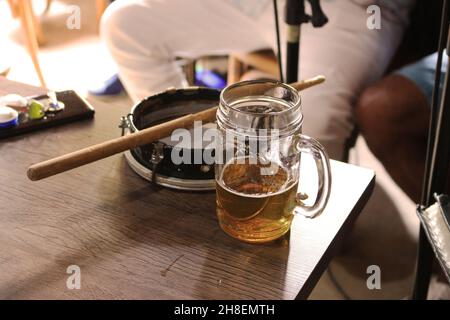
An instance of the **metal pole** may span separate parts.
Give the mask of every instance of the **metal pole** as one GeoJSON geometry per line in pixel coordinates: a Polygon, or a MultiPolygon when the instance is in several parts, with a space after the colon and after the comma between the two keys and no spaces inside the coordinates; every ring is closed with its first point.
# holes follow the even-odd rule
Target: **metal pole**
{"type": "Polygon", "coordinates": [[[278,9],[277,0],[273,0],[274,17],[274,21],[276,30],[277,53],[277,58],[279,73],[279,79],[281,82],[285,82],[283,72],[282,58],[281,43],[280,31],[279,26],[278,9]]]}
{"type": "Polygon", "coordinates": [[[307,0],[310,3],[312,15],[310,16],[305,13],[305,0],[286,0],[285,11],[285,21],[287,29],[287,33],[286,64],[287,64],[286,71],[286,83],[292,83],[298,81],[299,75],[299,67],[301,28],[301,24],[311,22],[314,28],[319,28],[326,24],[328,20],[321,7],[320,0],[307,0]]]}
{"type": "MultiPolygon", "coordinates": [[[[442,194],[445,190],[448,174],[450,155],[450,81],[449,79],[450,67],[447,67],[441,102],[438,111],[440,82],[440,78],[443,50],[446,41],[447,43],[447,51],[445,54],[449,53],[450,41],[447,37],[449,36],[449,5],[448,0],[444,0],[442,13],[441,26],[438,55],[439,55],[436,70],[436,78],[433,96],[429,134],[427,156],[424,178],[424,185],[422,197],[422,204],[427,207],[432,204],[432,197],[434,193],[442,194]]],[[[413,299],[418,300],[425,300],[427,297],[431,276],[433,260],[434,255],[423,228],[421,226],[419,237],[419,244],[416,271],[413,295],[413,299]]]]}
{"type": "Polygon", "coordinates": [[[299,52],[300,32],[301,24],[309,22],[309,17],[305,13],[304,0],[286,0],[285,13],[285,19],[287,36],[286,59],[286,83],[292,83],[298,81],[299,52]]]}

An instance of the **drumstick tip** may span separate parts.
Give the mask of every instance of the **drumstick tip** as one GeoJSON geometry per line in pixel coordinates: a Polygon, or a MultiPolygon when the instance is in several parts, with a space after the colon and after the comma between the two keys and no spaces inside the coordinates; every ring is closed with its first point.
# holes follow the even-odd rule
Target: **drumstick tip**
{"type": "Polygon", "coordinates": [[[317,75],[317,76],[296,82],[290,85],[292,86],[299,91],[301,91],[317,85],[321,84],[326,81],[326,77],[322,75],[317,75]]]}
{"type": "Polygon", "coordinates": [[[27,171],[27,175],[28,179],[32,181],[36,181],[41,180],[41,176],[40,178],[39,174],[36,174],[37,172],[34,167],[34,165],[32,165],[28,167],[27,171]]]}
{"type": "Polygon", "coordinates": [[[320,84],[326,81],[326,77],[323,75],[318,75],[310,79],[307,79],[306,82],[310,82],[316,84],[320,84]]]}
{"type": "Polygon", "coordinates": [[[323,75],[319,75],[314,78],[321,82],[324,82],[326,79],[327,78],[323,75]]]}

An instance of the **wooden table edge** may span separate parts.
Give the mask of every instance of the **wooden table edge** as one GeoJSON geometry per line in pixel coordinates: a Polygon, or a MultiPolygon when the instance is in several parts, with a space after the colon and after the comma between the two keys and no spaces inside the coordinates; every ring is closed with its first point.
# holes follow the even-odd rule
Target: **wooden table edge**
{"type": "Polygon", "coordinates": [[[334,257],[336,253],[340,248],[343,243],[345,235],[349,233],[353,227],[354,223],[372,195],[375,186],[376,176],[374,172],[372,178],[367,188],[359,199],[335,236],[327,249],[323,254],[320,260],[312,272],[310,277],[304,283],[296,297],[295,300],[307,300],[323,274],[329,265],[330,257],[334,257]]]}

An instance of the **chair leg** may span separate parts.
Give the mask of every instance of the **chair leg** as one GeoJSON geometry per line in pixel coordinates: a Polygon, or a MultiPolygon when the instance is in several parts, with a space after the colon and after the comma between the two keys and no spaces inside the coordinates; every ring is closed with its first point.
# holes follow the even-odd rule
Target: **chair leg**
{"type": "Polygon", "coordinates": [[[33,20],[33,24],[35,29],[37,42],[39,46],[44,45],[46,42],[46,40],[42,30],[42,26],[41,23],[36,15],[33,10],[32,5],[31,7],[32,16],[33,20]]]}
{"type": "MultiPolygon", "coordinates": [[[[36,32],[36,35],[38,42],[39,45],[44,45],[46,42],[45,36],[44,36],[41,25],[38,19],[34,13],[33,11],[33,21],[36,32]]],[[[20,6],[22,6],[22,0],[8,0],[8,2],[13,18],[18,18],[20,15],[20,10],[21,12],[20,6]]],[[[45,11],[43,12],[47,12],[50,6],[52,0],[47,0],[46,5],[45,11]]]]}
{"type": "Polygon", "coordinates": [[[10,8],[11,13],[13,18],[17,18],[19,15],[19,14],[16,1],[14,0],[7,0],[10,8]]]}
{"type": "Polygon", "coordinates": [[[276,59],[273,55],[259,52],[252,52],[250,53],[235,53],[234,56],[237,59],[244,65],[253,67],[261,71],[269,74],[278,78],[279,78],[279,74],[278,63],[276,59]]]}
{"type": "Polygon", "coordinates": [[[101,18],[104,12],[108,6],[109,4],[109,0],[96,0],[96,16],[97,24],[99,27],[101,19],[101,18]]]}
{"type": "Polygon", "coordinates": [[[229,55],[228,60],[228,72],[227,81],[228,85],[238,82],[241,78],[243,65],[239,59],[232,55],[229,55]]]}
{"type": "Polygon", "coordinates": [[[194,60],[190,60],[190,59],[186,61],[186,63],[183,68],[186,75],[186,77],[187,81],[190,86],[194,86],[195,82],[195,69],[196,61],[194,60]]]}
{"type": "Polygon", "coordinates": [[[46,0],[46,5],[44,11],[44,13],[47,13],[50,9],[52,1],[53,0],[46,0]]]}
{"type": "Polygon", "coordinates": [[[10,70],[10,67],[6,66],[8,67],[1,67],[0,65],[0,76],[7,77],[8,74],[10,70]]]}
{"type": "Polygon", "coordinates": [[[41,70],[38,58],[38,45],[36,32],[34,20],[33,16],[34,16],[31,3],[31,0],[19,0],[18,5],[19,13],[20,17],[25,33],[27,45],[32,61],[41,84],[44,87],[46,87],[45,81],[41,70]]]}

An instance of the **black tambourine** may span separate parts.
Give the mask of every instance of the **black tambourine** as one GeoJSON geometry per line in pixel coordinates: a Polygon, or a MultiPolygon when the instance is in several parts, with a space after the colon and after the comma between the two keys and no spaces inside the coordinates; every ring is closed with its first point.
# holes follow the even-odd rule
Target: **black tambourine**
{"type": "MultiPolygon", "coordinates": [[[[194,159],[194,153],[200,151],[193,148],[180,147],[168,137],[147,145],[126,151],[125,156],[128,164],[140,176],[159,185],[176,189],[198,191],[215,189],[214,165],[204,163],[200,164],[174,164],[171,156],[174,148],[181,148],[177,152],[191,152],[191,159],[194,159]]],[[[135,132],[188,114],[196,113],[219,105],[220,91],[212,89],[196,87],[181,89],[170,89],[159,94],[148,97],[135,105],[129,115],[123,117],[119,127],[122,128],[122,135],[135,132]]],[[[202,141],[202,154],[205,146],[202,141]]]]}

